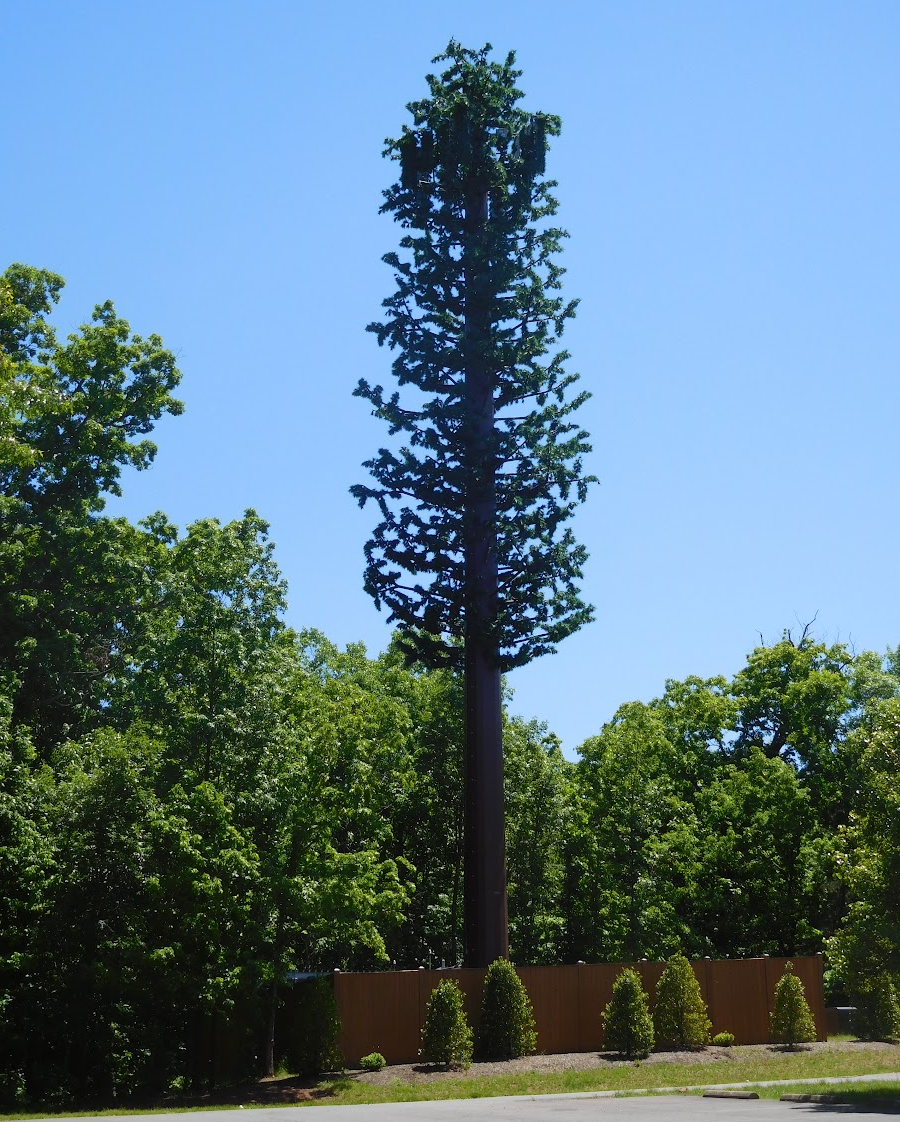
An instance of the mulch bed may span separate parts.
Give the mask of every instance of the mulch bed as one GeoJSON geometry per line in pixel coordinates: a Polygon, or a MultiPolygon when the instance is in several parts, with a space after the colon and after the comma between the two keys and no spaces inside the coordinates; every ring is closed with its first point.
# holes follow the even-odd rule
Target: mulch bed
{"type": "MultiPolygon", "coordinates": [[[[507,1061],[473,1063],[466,1071],[451,1070],[420,1063],[388,1066],[378,1072],[350,1070],[333,1078],[344,1078],[375,1085],[399,1082],[410,1084],[437,1082],[450,1079],[467,1079],[504,1074],[549,1073],[606,1069],[632,1064],[613,1053],[588,1052],[529,1056],[507,1061]]],[[[306,1102],[330,1097],[329,1089],[318,1086],[330,1077],[311,1078],[289,1077],[263,1079],[197,1096],[172,1096],[160,1105],[229,1105],[260,1106],[306,1102]]],[[[658,1051],[641,1061],[642,1065],[668,1063],[701,1065],[721,1061],[777,1059],[783,1052],[781,1048],[769,1045],[746,1045],[724,1048],[711,1046],[701,1051],[658,1051]]],[[[879,1051],[893,1046],[881,1043],[847,1042],[817,1042],[801,1046],[805,1052],[840,1051],[879,1051]]],[[[896,1048],[900,1068],[900,1047],[896,1048]]]]}
{"type": "MultiPolygon", "coordinates": [[[[624,1060],[616,1053],[588,1052],[530,1056],[508,1061],[473,1063],[467,1071],[445,1069],[423,1064],[409,1064],[389,1066],[376,1073],[357,1071],[350,1073],[355,1080],[372,1084],[387,1084],[392,1082],[415,1083],[506,1074],[549,1073],[590,1070],[630,1065],[633,1061],[624,1060]]],[[[711,1046],[701,1051],[656,1051],[640,1062],[644,1065],[667,1063],[700,1065],[721,1061],[777,1059],[783,1052],[782,1048],[770,1045],[745,1045],[726,1048],[711,1046]]],[[[816,1042],[801,1046],[805,1052],[882,1050],[892,1045],[863,1042],[816,1042]]],[[[900,1048],[898,1048],[898,1064],[900,1064],[900,1048]]]]}

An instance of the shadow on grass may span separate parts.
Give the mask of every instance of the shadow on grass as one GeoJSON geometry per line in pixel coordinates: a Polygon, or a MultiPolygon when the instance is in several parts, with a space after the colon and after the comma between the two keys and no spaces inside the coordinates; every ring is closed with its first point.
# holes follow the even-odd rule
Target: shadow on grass
{"type": "Polygon", "coordinates": [[[26,1106],[0,1105],[0,1118],[35,1118],[40,1117],[117,1114],[236,1108],[246,1106],[262,1107],[326,1101],[347,1091],[355,1081],[343,1073],[329,1073],[324,1077],[307,1078],[292,1076],[262,1078],[200,1092],[179,1092],[151,1096],[143,1095],[113,1100],[83,1100],[77,1103],[57,1101],[33,1102],[26,1106]]]}
{"type": "MultiPolygon", "coordinates": [[[[825,1113],[846,1112],[848,1108],[861,1113],[900,1114],[900,1082],[891,1081],[860,1086],[837,1087],[824,1085],[799,1089],[789,1096],[794,1107],[805,1107],[810,1110],[825,1113]]],[[[789,1088],[779,1088],[787,1094],[789,1088]]]]}

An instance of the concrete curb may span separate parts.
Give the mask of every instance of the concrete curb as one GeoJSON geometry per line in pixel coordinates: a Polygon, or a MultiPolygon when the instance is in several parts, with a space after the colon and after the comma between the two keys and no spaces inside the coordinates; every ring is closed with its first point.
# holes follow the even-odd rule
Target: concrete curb
{"type": "MultiPolygon", "coordinates": [[[[780,1095],[780,1102],[810,1103],[832,1105],[856,1105],[851,1098],[837,1094],[790,1094],[780,1095]]],[[[864,1106],[881,1111],[900,1112],[900,1098],[873,1098],[865,1100],[864,1106]]]]}

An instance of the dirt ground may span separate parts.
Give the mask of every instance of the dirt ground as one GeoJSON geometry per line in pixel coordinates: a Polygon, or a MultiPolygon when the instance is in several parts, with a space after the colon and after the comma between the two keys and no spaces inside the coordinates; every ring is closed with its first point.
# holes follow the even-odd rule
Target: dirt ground
{"type": "MultiPolygon", "coordinates": [[[[488,1075],[577,1071],[614,1067],[632,1063],[613,1053],[588,1052],[530,1056],[508,1061],[473,1063],[467,1071],[451,1071],[422,1064],[391,1065],[375,1073],[356,1071],[349,1073],[358,1081],[373,1084],[386,1084],[398,1080],[405,1083],[431,1082],[449,1078],[475,1078],[488,1075]]],[[[703,1064],[723,1060],[752,1059],[756,1060],[775,1059],[782,1053],[782,1049],[768,1045],[745,1045],[726,1048],[712,1046],[700,1051],[657,1051],[641,1061],[642,1065],[661,1063],[703,1064]]],[[[848,1042],[816,1042],[802,1046],[804,1051],[882,1050],[891,1046],[880,1043],[848,1042]]],[[[900,1064],[900,1048],[898,1048],[898,1064],[900,1064]]]]}
{"type": "MultiPolygon", "coordinates": [[[[391,1065],[376,1073],[350,1069],[343,1078],[374,1084],[435,1082],[450,1079],[469,1079],[487,1075],[573,1071],[609,1068],[631,1063],[612,1053],[589,1052],[530,1056],[508,1061],[472,1064],[467,1071],[451,1070],[420,1064],[391,1065]]],[[[275,1077],[196,1097],[180,1097],[177,1105],[216,1105],[223,1104],[268,1105],[305,1102],[329,1097],[329,1091],[318,1086],[320,1080],[295,1077],[275,1077]]],[[[665,1051],[652,1053],[641,1064],[676,1063],[704,1064],[720,1060],[777,1059],[782,1050],[769,1044],[728,1048],[710,1047],[702,1051],[665,1051]]],[[[892,1046],[879,1043],[845,1042],[819,1042],[801,1046],[808,1051],[882,1050],[892,1046]]],[[[897,1068],[900,1069],[900,1046],[897,1046],[897,1068]]]]}

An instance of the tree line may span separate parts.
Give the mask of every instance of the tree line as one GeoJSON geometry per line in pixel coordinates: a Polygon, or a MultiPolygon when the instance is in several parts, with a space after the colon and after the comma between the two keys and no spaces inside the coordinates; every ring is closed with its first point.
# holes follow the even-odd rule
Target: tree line
{"type": "MultiPolygon", "coordinates": [[[[192,1062],[199,1029],[212,1014],[252,1007],[258,1028],[256,1062],[270,1070],[279,1055],[273,1027],[281,988],[288,972],[456,964],[463,954],[463,687],[458,670],[425,668],[394,643],[374,658],[359,644],[340,650],[322,634],[285,626],[286,592],[265,523],[251,510],[228,524],[205,518],[180,531],[160,512],[136,524],[104,514],[104,495],[119,493],[122,468],[148,468],[156,451],[148,435],[163,413],[178,413],[176,363],[157,336],[137,337],[107,302],[68,340],[58,341],[49,319],[63,280],[43,270],[13,265],[0,282],[0,1085],[6,1098],[109,1097],[205,1078],[192,1062]]],[[[754,649],[736,675],[668,681],[658,699],[625,704],[568,762],[547,726],[511,714],[508,686],[503,721],[511,957],[519,964],[693,956],[795,955],[826,950],[832,992],[886,992],[900,971],[900,794],[900,658],[826,643],[805,629],[754,649]]]]}

